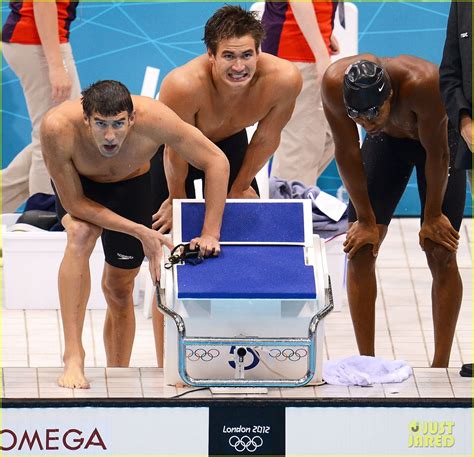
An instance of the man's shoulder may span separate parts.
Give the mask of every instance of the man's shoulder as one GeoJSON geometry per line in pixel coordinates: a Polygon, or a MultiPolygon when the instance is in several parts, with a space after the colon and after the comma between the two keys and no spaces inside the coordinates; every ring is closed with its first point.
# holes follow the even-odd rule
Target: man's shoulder
{"type": "Polygon", "coordinates": [[[389,73],[400,79],[398,82],[403,90],[408,94],[418,94],[426,92],[430,93],[434,90],[438,91],[439,79],[439,70],[437,65],[429,61],[415,56],[407,55],[401,55],[390,60],[389,67],[389,73]]]}
{"type": "Polygon", "coordinates": [[[182,94],[193,93],[197,87],[202,87],[203,83],[208,80],[210,75],[207,55],[202,55],[188,62],[184,65],[176,68],[169,73],[168,74],[163,81],[161,90],[172,90],[182,94]]]}
{"type": "Polygon", "coordinates": [[[40,131],[43,155],[46,157],[55,157],[55,160],[65,160],[73,155],[75,147],[82,142],[81,131],[81,127],[83,124],[83,119],[82,108],[79,101],[67,101],[49,111],[43,118],[40,131]]]}
{"type": "Polygon", "coordinates": [[[423,115],[432,118],[436,118],[444,111],[439,84],[439,70],[437,65],[433,63],[415,56],[404,55],[391,59],[388,65],[390,75],[395,84],[398,88],[398,99],[400,103],[419,115],[423,115]]]}
{"type": "Polygon", "coordinates": [[[161,101],[145,96],[138,96],[134,95],[132,98],[134,107],[135,115],[134,127],[133,131],[136,135],[144,140],[153,137],[157,130],[164,120],[169,119],[171,115],[174,115],[173,111],[165,104],[161,101]]]}
{"type": "Polygon", "coordinates": [[[278,81],[284,81],[288,76],[293,77],[299,74],[300,72],[292,62],[264,52],[261,52],[258,62],[258,68],[261,75],[265,77],[271,77],[278,81]]]}
{"type": "Polygon", "coordinates": [[[51,136],[67,133],[68,134],[74,134],[77,125],[82,119],[82,109],[80,103],[77,99],[73,101],[66,101],[47,112],[43,118],[41,129],[43,134],[47,134],[51,136]]]}
{"type": "Polygon", "coordinates": [[[148,110],[151,108],[161,109],[159,108],[163,106],[163,103],[162,103],[157,100],[156,99],[145,96],[137,95],[132,95],[133,106],[135,111],[148,110]]]}
{"type": "Polygon", "coordinates": [[[413,75],[414,79],[421,78],[431,78],[438,73],[438,66],[432,62],[416,56],[405,54],[395,57],[387,59],[388,61],[388,68],[397,67],[404,70],[407,75],[413,75]]]}
{"type": "Polygon", "coordinates": [[[297,67],[291,62],[272,55],[262,52],[259,58],[258,66],[259,78],[265,86],[271,88],[272,91],[287,90],[291,90],[291,88],[299,88],[298,94],[302,83],[301,74],[297,67]]]}

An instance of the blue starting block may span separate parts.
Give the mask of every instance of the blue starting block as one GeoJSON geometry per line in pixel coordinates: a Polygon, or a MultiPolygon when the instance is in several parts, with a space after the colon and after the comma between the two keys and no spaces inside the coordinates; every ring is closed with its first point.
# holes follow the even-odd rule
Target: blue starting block
{"type": "MultiPolygon", "coordinates": [[[[166,384],[175,384],[183,381],[191,386],[225,387],[294,387],[321,380],[323,349],[323,319],[333,308],[331,287],[327,269],[324,246],[319,237],[313,235],[310,200],[228,200],[225,208],[221,236],[221,256],[206,259],[198,265],[178,264],[170,270],[163,269],[160,287],[157,291],[158,309],[171,319],[165,319],[165,339],[164,372],[166,384]]],[[[193,200],[175,200],[173,204],[173,244],[187,243],[200,234],[204,218],[204,202],[193,200]]]]}

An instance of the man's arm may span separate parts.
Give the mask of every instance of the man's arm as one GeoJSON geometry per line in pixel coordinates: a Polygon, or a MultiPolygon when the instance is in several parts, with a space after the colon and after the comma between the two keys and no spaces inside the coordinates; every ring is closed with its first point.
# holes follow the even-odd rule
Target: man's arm
{"type": "MultiPolygon", "coordinates": [[[[452,1],[448,21],[446,38],[443,55],[439,71],[440,77],[440,86],[441,92],[448,116],[452,124],[461,134],[468,147],[472,152],[472,128],[471,107],[465,96],[463,89],[463,74],[462,70],[463,66],[462,58],[459,47],[458,8],[464,6],[452,1]]],[[[467,40],[472,39],[469,36],[467,40]]]]}
{"type": "Polygon", "coordinates": [[[185,183],[188,172],[188,163],[173,149],[169,146],[165,144],[163,160],[166,179],[169,195],[158,210],[152,217],[152,228],[162,233],[168,233],[172,227],[172,203],[174,199],[182,199],[187,198],[185,183]]]}
{"type": "Polygon", "coordinates": [[[163,243],[173,247],[162,235],[142,225],[129,220],[117,214],[105,207],[84,196],[82,185],[79,176],[71,158],[71,152],[75,146],[70,135],[71,131],[66,128],[67,119],[55,118],[50,112],[43,120],[41,128],[41,140],[43,156],[48,170],[57,190],[61,203],[68,214],[75,218],[88,222],[102,228],[127,234],[140,240],[150,265],[150,272],[154,283],[160,278],[161,247],[163,243]]]}
{"type": "MultiPolygon", "coordinates": [[[[251,186],[252,181],[256,175],[269,159],[276,150],[280,142],[281,132],[291,117],[295,104],[296,99],[301,90],[302,84],[301,74],[292,64],[285,73],[279,76],[284,82],[285,87],[274,88],[275,92],[280,94],[278,99],[265,117],[258,122],[258,126],[246,151],[242,165],[233,184],[229,193],[229,198],[257,198],[256,192],[251,186]]],[[[289,63],[285,62],[285,66],[289,63]]]]}
{"type": "MultiPolygon", "coordinates": [[[[185,182],[188,174],[188,164],[168,143],[165,147],[163,160],[169,196],[163,203],[156,214],[153,215],[153,228],[158,230],[162,233],[168,232],[172,227],[172,200],[186,198],[185,182]]],[[[174,111],[183,120],[191,125],[195,125],[195,118],[196,110],[194,107],[194,97],[189,93],[192,92],[189,80],[181,73],[183,69],[177,69],[168,75],[164,80],[161,86],[159,100],[174,111]]]]}
{"type": "Polygon", "coordinates": [[[376,219],[368,195],[366,175],[361,156],[357,126],[347,115],[343,100],[342,92],[343,70],[339,63],[335,63],[325,74],[322,84],[322,98],[324,111],[333,135],[335,146],[335,158],[340,176],[349,194],[357,215],[357,222],[352,225],[345,242],[345,250],[350,260],[359,249],[368,244],[373,244],[373,255],[376,256],[379,248],[379,235],[376,223],[376,219]]]}
{"type": "MultiPolygon", "coordinates": [[[[189,77],[181,68],[174,71],[166,77],[161,86],[159,100],[167,106],[184,121],[191,125],[195,126],[195,116],[198,109],[195,104],[196,96],[194,93],[193,81],[189,81],[189,77]]],[[[167,143],[165,150],[165,168],[170,196],[171,200],[175,198],[186,198],[185,186],[185,182],[188,172],[188,163],[167,143]]]]}
{"type": "Polygon", "coordinates": [[[33,6],[35,21],[38,32],[48,65],[50,82],[52,91],[51,95],[54,102],[59,103],[68,99],[71,93],[72,84],[64,65],[60,49],[57,6],[55,1],[34,1],[33,6]]]}
{"type": "Polygon", "coordinates": [[[191,249],[198,243],[203,254],[219,253],[220,249],[218,241],[220,237],[220,232],[227,191],[229,172],[229,164],[227,158],[221,150],[201,133],[197,128],[185,122],[169,108],[160,102],[149,99],[145,99],[149,106],[145,107],[158,145],[164,143],[174,150],[183,159],[194,167],[203,171],[206,177],[204,193],[206,204],[205,218],[200,238],[194,239],[191,243],[191,249]]]}
{"type": "Polygon", "coordinates": [[[450,155],[447,136],[447,119],[441,97],[438,88],[438,77],[435,73],[432,77],[416,84],[410,99],[417,117],[419,138],[426,152],[425,174],[426,178],[426,197],[424,213],[424,221],[420,233],[420,245],[424,249],[424,240],[428,238],[452,251],[456,251],[459,237],[458,233],[451,225],[448,219],[442,213],[442,204],[447,184],[450,155]]]}
{"type": "Polygon", "coordinates": [[[317,76],[319,83],[330,64],[330,56],[328,50],[321,33],[317,19],[317,15],[314,8],[313,3],[317,3],[315,1],[311,2],[303,2],[300,0],[290,0],[291,8],[297,23],[302,33],[316,60],[317,76]]]}

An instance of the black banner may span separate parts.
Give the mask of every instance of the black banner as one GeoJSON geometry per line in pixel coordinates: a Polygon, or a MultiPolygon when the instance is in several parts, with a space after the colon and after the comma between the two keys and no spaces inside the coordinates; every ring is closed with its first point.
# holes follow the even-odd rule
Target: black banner
{"type": "Polygon", "coordinates": [[[209,413],[209,456],[233,456],[248,455],[285,456],[285,408],[281,406],[258,405],[254,406],[236,406],[230,405],[211,406],[209,413]]]}

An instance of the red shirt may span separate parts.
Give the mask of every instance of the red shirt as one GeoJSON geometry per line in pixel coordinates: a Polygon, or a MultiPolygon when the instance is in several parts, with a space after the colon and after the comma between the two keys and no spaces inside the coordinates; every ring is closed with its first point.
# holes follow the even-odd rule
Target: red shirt
{"type": "MultiPolygon", "coordinates": [[[[299,62],[315,62],[315,58],[300,29],[297,23],[292,10],[290,2],[270,1],[265,2],[265,10],[262,18],[262,22],[266,32],[266,36],[262,44],[262,50],[290,61],[299,62]]],[[[312,3],[315,11],[318,24],[323,38],[329,50],[330,38],[333,30],[334,18],[338,1],[330,2],[315,0],[312,3]]]]}
{"type": "MultiPolygon", "coordinates": [[[[36,26],[33,7],[33,1],[22,1],[18,2],[10,2],[10,7],[11,11],[3,27],[2,38],[2,42],[35,45],[40,45],[41,41],[36,26]]],[[[58,15],[58,27],[60,43],[65,43],[69,41],[69,30],[71,22],[75,19],[78,1],[56,0],[58,15]]]]}

